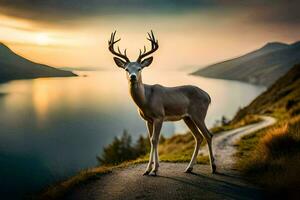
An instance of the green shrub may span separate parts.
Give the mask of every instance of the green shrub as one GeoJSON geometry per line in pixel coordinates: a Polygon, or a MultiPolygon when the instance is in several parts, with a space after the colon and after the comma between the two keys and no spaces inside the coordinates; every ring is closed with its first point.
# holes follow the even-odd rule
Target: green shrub
{"type": "Polygon", "coordinates": [[[116,165],[121,163],[125,161],[133,160],[139,157],[144,155],[149,151],[150,147],[149,139],[142,136],[140,136],[135,145],[132,145],[132,138],[125,129],[122,136],[120,139],[116,137],[114,139],[112,143],[105,147],[104,148],[101,157],[97,156],[97,159],[101,165],[116,165]]]}

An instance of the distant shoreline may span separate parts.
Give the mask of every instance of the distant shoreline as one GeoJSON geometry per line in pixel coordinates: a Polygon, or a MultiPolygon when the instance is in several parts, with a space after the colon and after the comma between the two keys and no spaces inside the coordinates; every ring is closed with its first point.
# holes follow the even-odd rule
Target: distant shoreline
{"type": "Polygon", "coordinates": [[[215,79],[224,80],[233,81],[249,84],[257,86],[268,87],[267,85],[253,81],[254,82],[250,81],[249,81],[245,79],[230,78],[217,76],[202,74],[200,72],[197,74],[194,72],[188,74],[194,76],[199,76],[201,77],[215,79]]]}
{"type": "Polygon", "coordinates": [[[6,79],[2,79],[2,81],[0,78],[0,84],[4,84],[12,81],[23,80],[27,80],[43,78],[58,78],[73,77],[78,77],[80,76],[76,74],[70,71],[70,73],[72,73],[72,74],[64,76],[43,76],[35,77],[31,77],[25,78],[27,77],[21,78],[6,79]]]}

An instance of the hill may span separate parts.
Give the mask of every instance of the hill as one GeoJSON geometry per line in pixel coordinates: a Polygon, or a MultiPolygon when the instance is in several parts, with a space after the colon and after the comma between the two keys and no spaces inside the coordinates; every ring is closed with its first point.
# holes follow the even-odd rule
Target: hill
{"type": "Polygon", "coordinates": [[[28,79],[44,77],[66,77],[75,76],[77,75],[69,71],[66,71],[58,69],[45,65],[33,62],[16,54],[5,45],[1,43],[0,44],[0,82],[3,82],[11,80],[20,79],[28,79]]]}
{"type": "Polygon", "coordinates": [[[243,137],[241,141],[236,145],[239,153],[236,154],[237,160],[237,168],[241,169],[246,175],[252,177],[254,182],[260,185],[269,191],[270,199],[275,197],[279,199],[298,199],[300,194],[299,190],[300,186],[300,100],[300,64],[297,64],[287,73],[275,82],[269,89],[259,96],[249,105],[239,111],[231,123],[235,123],[248,115],[257,114],[271,115],[277,118],[278,122],[273,126],[243,137]]]}
{"type": "Polygon", "coordinates": [[[203,69],[198,70],[192,73],[194,75],[198,75],[206,77],[235,80],[256,84],[261,85],[269,86],[274,83],[277,79],[283,75],[294,65],[300,62],[300,42],[296,42],[290,45],[282,43],[276,42],[266,44],[261,48],[237,58],[232,59],[222,62],[207,66],[203,69]]]}

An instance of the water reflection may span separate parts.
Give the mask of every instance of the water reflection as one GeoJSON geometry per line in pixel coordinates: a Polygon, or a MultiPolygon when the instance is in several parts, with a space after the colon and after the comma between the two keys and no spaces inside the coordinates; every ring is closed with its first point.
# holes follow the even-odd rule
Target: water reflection
{"type": "MultiPolygon", "coordinates": [[[[103,146],[111,142],[114,136],[120,135],[125,128],[136,138],[140,134],[146,135],[146,128],[144,123],[138,115],[136,107],[129,96],[125,72],[116,68],[116,71],[84,72],[89,77],[56,78],[15,81],[0,85],[0,93],[8,93],[0,98],[0,161],[1,165],[0,174],[2,191],[12,186],[16,191],[37,189],[48,183],[73,174],[79,170],[97,164],[95,157],[102,151],[103,146]],[[23,180],[24,176],[31,180],[31,184],[23,180]],[[30,170],[36,171],[31,176],[27,177],[30,170]],[[2,180],[7,180],[11,184],[3,184],[2,180]]],[[[173,86],[185,84],[191,84],[199,86],[211,95],[212,101],[207,117],[207,124],[211,127],[216,119],[220,119],[223,114],[231,118],[239,107],[246,105],[265,88],[232,81],[217,80],[185,75],[181,72],[172,72],[158,71],[145,69],[143,75],[144,82],[151,84],[158,83],[168,86],[173,86]]],[[[185,132],[187,127],[182,123],[166,123],[162,131],[164,135],[169,136],[175,132],[185,132]]]]}

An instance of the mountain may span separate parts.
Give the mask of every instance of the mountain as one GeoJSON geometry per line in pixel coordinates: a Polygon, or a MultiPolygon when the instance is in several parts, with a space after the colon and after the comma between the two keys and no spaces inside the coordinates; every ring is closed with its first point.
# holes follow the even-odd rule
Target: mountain
{"type": "Polygon", "coordinates": [[[286,73],[294,65],[300,62],[300,41],[292,44],[287,44],[276,42],[269,43],[257,50],[244,55],[240,57],[229,60],[211,65],[192,73],[194,75],[198,75],[206,77],[235,80],[236,80],[255,84],[269,86],[273,83],[280,77],[286,73]]]}
{"type": "Polygon", "coordinates": [[[0,82],[3,82],[11,80],[20,79],[28,79],[44,77],[63,77],[78,76],[72,72],[58,69],[45,65],[32,62],[16,54],[6,46],[4,44],[0,43],[0,82]]]}

